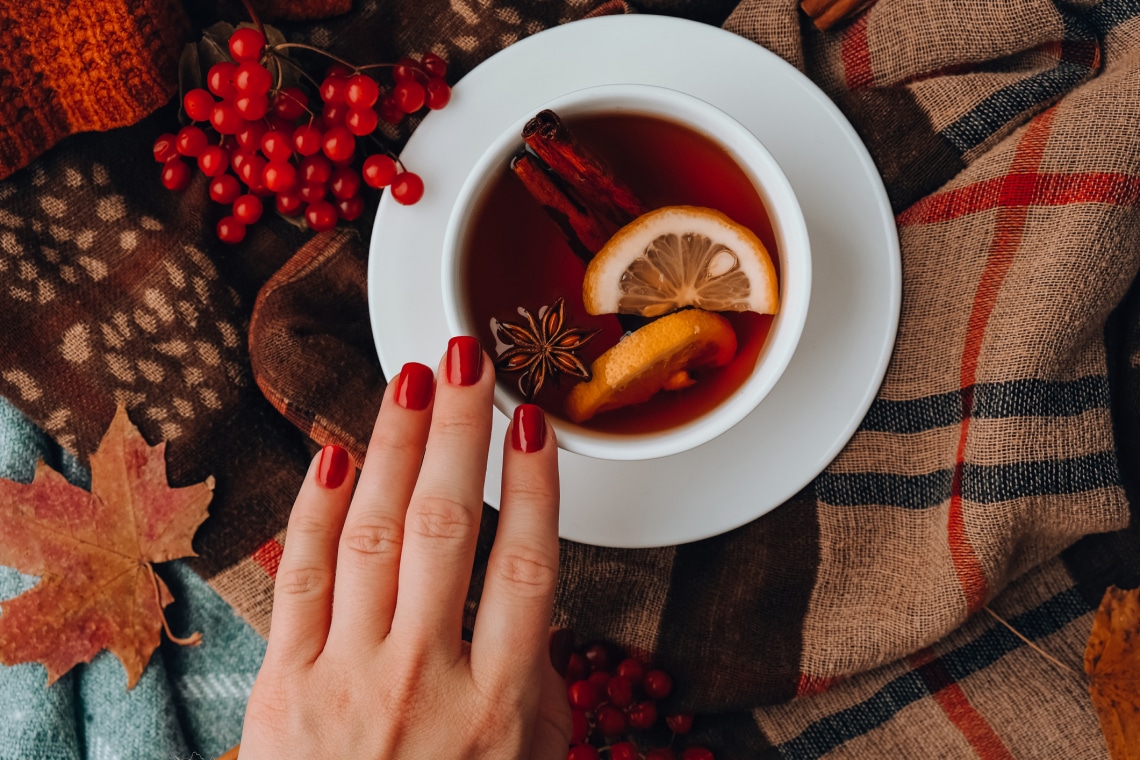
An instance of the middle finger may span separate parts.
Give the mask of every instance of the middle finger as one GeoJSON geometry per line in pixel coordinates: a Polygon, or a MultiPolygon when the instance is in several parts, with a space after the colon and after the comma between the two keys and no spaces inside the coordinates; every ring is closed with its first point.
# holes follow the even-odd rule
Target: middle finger
{"type": "Polygon", "coordinates": [[[428,434],[434,388],[432,371],[420,363],[407,363],[388,386],[383,399],[356,490],[340,539],[332,625],[329,640],[342,640],[354,645],[379,643],[389,633],[397,598],[397,576],[401,553],[406,512],[419,473],[428,434]]]}
{"type": "Polygon", "coordinates": [[[424,460],[406,517],[404,547],[399,576],[399,593],[391,634],[447,651],[456,656],[461,650],[462,613],[471,575],[479,525],[491,429],[494,373],[492,364],[474,338],[463,336],[452,339],[441,367],[433,415],[424,460]]]}

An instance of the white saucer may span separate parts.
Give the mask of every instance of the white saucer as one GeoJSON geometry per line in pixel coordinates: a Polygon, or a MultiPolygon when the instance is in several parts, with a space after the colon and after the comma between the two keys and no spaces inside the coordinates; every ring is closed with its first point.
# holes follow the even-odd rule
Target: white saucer
{"type": "MultiPolygon", "coordinates": [[[[456,85],[448,108],[428,115],[408,142],[401,159],[424,179],[426,194],[416,206],[400,206],[385,192],[376,219],[369,260],[369,297],[372,325],[384,374],[391,377],[409,360],[436,366],[450,337],[443,311],[440,263],[445,225],[462,183],[483,152],[509,125],[561,94],[600,84],[639,83],[669,87],[702,98],[738,119],[758,136],[786,173],[802,206],[812,246],[813,286],[809,315],[796,353],[775,388],[748,418],[713,441],[688,452],[656,460],[613,462],[560,451],[562,494],[561,537],[595,545],[635,548],[680,544],[725,532],[763,515],[805,487],[846,444],[867,411],[882,380],[894,342],[901,300],[901,264],[893,214],[876,167],[851,125],[821,90],[780,58],[748,40],[711,26],[663,16],[629,15],[596,18],[556,27],[512,45],[481,64],[456,85]]],[[[493,507],[499,502],[502,439],[510,420],[496,410],[484,498],[493,507]]]]}

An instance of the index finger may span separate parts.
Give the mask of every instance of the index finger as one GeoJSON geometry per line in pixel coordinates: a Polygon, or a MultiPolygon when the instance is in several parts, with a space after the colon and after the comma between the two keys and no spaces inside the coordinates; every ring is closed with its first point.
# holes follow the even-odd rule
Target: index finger
{"type": "Polygon", "coordinates": [[[500,514],[472,639],[471,664],[474,675],[499,684],[516,683],[524,685],[530,681],[511,676],[519,671],[533,672],[540,667],[551,667],[548,652],[549,627],[558,575],[559,552],[558,535],[559,494],[557,446],[540,407],[525,403],[516,409],[505,443],[500,514]]]}

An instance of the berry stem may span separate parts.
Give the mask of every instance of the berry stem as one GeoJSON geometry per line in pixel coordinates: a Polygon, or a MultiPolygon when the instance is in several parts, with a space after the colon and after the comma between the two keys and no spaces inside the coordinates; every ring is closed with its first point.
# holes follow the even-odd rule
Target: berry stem
{"type": "Polygon", "coordinates": [[[249,0],[242,0],[242,3],[246,11],[253,23],[257,26],[258,30],[262,35],[263,39],[268,40],[264,26],[252,4],[249,0]]]}
{"type": "Polygon", "coordinates": [[[286,42],[267,48],[271,52],[287,49],[302,49],[322,55],[338,63],[354,70],[360,70],[355,65],[329,52],[317,47],[302,43],[295,43],[286,42]]]}
{"type": "Polygon", "coordinates": [[[406,169],[399,157],[390,150],[374,133],[369,133],[368,137],[383,151],[383,153],[393,159],[393,160],[403,173],[406,169]]]}
{"type": "Polygon", "coordinates": [[[307,80],[316,88],[319,90],[320,84],[312,77],[296,62],[286,56],[279,56],[275,55],[274,57],[278,60],[283,61],[289,64],[293,67],[307,80]]]}

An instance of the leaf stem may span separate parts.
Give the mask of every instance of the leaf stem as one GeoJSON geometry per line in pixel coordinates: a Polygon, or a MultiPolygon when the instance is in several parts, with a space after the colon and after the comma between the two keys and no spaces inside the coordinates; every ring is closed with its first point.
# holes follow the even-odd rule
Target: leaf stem
{"type": "Polygon", "coordinates": [[[184,646],[196,646],[202,642],[202,634],[199,632],[194,632],[190,636],[183,638],[175,636],[170,628],[164,612],[156,574],[152,564],[146,561],[145,565],[149,573],[163,628],[168,638],[174,643],[184,646]]]}
{"type": "Polygon", "coordinates": [[[263,23],[260,19],[250,0],[242,0],[242,3],[247,13],[262,35],[263,39],[268,40],[263,23]]]}
{"type": "Polygon", "coordinates": [[[1008,622],[991,609],[989,606],[984,606],[982,609],[1013,633],[1017,637],[1033,650],[1058,667],[1079,678],[1081,677],[1077,671],[1049,654],[1021,633],[1008,622]]]}

